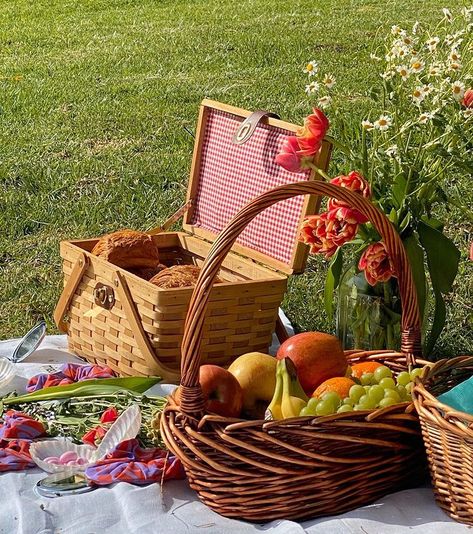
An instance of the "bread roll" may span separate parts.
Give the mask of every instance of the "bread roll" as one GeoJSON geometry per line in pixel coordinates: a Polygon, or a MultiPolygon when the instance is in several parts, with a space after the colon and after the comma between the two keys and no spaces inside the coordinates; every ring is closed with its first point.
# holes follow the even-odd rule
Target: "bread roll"
{"type": "Polygon", "coordinates": [[[93,254],[107,260],[111,263],[125,269],[133,269],[142,268],[155,269],[159,263],[159,255],[158,250],[151,236],[145,233],[131,230],[121,230],[104,236],[97,242],[92,251],[93,254]]]}
{"type": "MultiPolygon", "coordinates": [[[[150,282],[160,288],[172,288],[194,286],[200,273],[201,268],[194,265],[175,265],[163,270],[153,277],[150,282]]],[[[217,277],[215,283],[221,283],[221,280],[217,277]]]]}

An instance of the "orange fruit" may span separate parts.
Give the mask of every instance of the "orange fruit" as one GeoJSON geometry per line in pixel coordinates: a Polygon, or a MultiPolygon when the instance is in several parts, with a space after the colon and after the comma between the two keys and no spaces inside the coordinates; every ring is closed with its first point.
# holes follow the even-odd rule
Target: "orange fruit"
{"type": "Polygon", "coordinates": [[[383,364],[373,361],[367,361],[365,362],[358,363],[351,366],[352,372],[352,376],[356,378],[360,378],[365,373],[373,373],[379,367],[383,364]]]}
{"type": "Polygon", "coordinates": [[[328,392],[333,392],[337,393],[340,397],[342,399],[349,396],[349,391],[352,386],[356,384],[354,381],[347,377],[334,377],[324,381],[323,383],[319,385],[313,393],[312,397],[320,398],[324,394],[328,392]]]}

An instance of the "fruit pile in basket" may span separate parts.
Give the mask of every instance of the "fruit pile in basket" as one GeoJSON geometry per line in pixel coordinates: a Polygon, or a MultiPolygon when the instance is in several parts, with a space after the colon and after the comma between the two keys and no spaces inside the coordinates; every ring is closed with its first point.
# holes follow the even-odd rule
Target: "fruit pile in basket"
{"type": "Polygon", "coordinates": [[[421,374],[422,368],[400,371],[396,376],[390,368],[376,361],[363,361],[350,366],[337,338],[328,334],[317,332],[306,332],[291,337],[282,344],[275,358],[270,355],[256,352],[245,354],[236,359],[227,370],[215,365],[201,365],[199,379],[206,402],[207,412],[229,417],[240,417],[248,419],[282,419],[301,416],[323,416],[339,413],[385,408],[399,403],[411,401],[411,391],[415,377],[421,374]]]}

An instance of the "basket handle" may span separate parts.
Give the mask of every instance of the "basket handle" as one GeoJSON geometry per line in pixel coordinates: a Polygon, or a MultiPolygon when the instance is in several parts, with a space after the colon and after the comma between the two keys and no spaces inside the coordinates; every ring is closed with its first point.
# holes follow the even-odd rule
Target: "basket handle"
{"type": "Polygon", "coordinates": [[[296,196],[312,194],[329,196],[347,203],[367,217],[380,234],[392,261],[399,285],[402,308],[402,318],[401,351],[405,356],[407,365],[414,364],[416,357],[421,355],[421,324],[416,290],[406,252],[399,236],[393,225],[379,209],[359,194],[333,184],[322,182],[301,182],[280,186],[268,191],[251,201],[236,214],[227,226],[220,233],[214,243],[203,265],[192,296],[186,319],[182,344],[181,373],[181,411],[190,416],[200,416],[204,411],[205,404],[199,382],[200,346],[207,307],[211,289],[218,272],[224,259],[243,230],[258,214],[276,203],[296,196]]]}

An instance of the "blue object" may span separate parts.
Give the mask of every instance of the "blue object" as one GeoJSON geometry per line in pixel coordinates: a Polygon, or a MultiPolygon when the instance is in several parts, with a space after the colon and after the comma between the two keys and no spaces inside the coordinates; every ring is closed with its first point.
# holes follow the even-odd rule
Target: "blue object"
{"type": "Polygon", "coordinates": [[[473,376],[437,397],[439,401],[457,410],[473,415],[473,376]]]}

